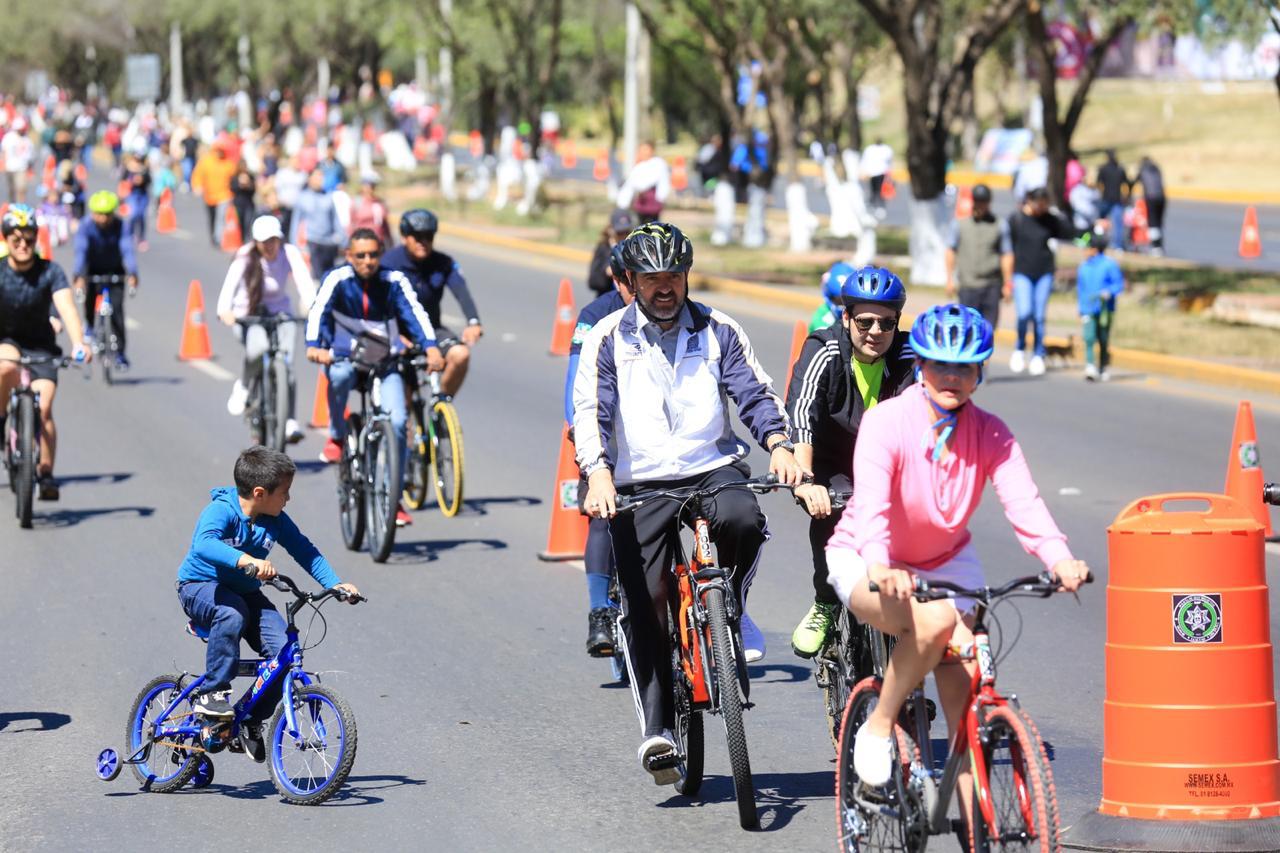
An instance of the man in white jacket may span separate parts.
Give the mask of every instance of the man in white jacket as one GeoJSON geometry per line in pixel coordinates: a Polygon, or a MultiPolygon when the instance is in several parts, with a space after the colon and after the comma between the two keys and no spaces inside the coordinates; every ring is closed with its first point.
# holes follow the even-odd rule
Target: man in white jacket
{"type": "Polygon", "coordinates": [[[670,167],[664,159],[656,155],[654,143],[647,140],[638,147],[636,162],[619,190],[616,202],[618,209],[633,209],[641,223],[654,222],[660,218],[665,202],[672,190],[670,167]]]}

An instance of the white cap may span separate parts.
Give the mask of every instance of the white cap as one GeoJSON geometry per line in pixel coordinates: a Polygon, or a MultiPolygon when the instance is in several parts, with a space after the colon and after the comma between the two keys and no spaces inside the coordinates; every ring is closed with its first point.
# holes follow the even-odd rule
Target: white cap
{"type": "Polygon", "coordinates": [[[254,220],[251,230],[252,237],[255,241],[264,242],[272,238],[278,238],[283,239],[283,233],[280,221],[273,215],[263,215],[254,220]]]}

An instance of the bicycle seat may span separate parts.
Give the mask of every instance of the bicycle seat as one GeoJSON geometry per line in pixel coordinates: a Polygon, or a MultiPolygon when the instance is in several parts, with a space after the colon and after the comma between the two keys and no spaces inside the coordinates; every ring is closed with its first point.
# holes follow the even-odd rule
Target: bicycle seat
{"type": "Polygon", "coordinates": [[[208,639],[210,635],[209,630],[195,625],[193,622],[189,621],[186,626],[186,632],[190,635],[198,638],[207,643],[208,639]]]}

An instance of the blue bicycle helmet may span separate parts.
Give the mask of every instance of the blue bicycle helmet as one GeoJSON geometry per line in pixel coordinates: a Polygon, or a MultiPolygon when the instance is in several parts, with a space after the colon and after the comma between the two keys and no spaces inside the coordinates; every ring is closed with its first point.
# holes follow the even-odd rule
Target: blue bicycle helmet
{"type": "Polygon", "coordinates": [[[910,331],[910,344],[916,356],[921,359],[950,363],[983,363],[993,354],[993,328],[977,310],[956,303],[931,307],[916,318],[910,331]]]}
{"type": "Polygon", "coordinates": [[[855,303],[873,303],[886,305],[897,311],[901,311],[906,302],[906,289],[900,278],[887,269],[871,266],[866,266],[854,271],[844,279],[841,291],[844,306],[848,307],[855,303]]]}
{"type": "Polygon", "coordinates": [[[854,272],[854,267],[840,260],[832,265],[830,269],[824,274],[821,280],[822,294],[828,308],[838,315],[842,309],[842,287],[846,278],[854,272]]]}

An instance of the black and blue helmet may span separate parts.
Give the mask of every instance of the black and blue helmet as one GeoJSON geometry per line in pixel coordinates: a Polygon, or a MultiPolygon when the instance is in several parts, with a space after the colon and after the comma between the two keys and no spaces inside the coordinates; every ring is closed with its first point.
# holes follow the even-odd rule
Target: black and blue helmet
{"type": "Polygon", "coordinates": [[[873,303],[886,305],[896,311],[901,311],[906,301],[906,289],[902,281],[898,276],[887,269],[873,266],[863,266],[845,277],[841,290],[841,297],[846,308],[856,303],[873,303]]]}
{"type": "Polygon", "coordinates": [[[993,330],[987,320],[975,309],[957,303],[931,307],[916,318],[910,331],[910,345],[916,356],[921,359],[950,363],[983,363],[993,354],[993,330]]]}

